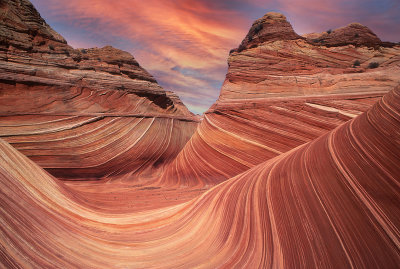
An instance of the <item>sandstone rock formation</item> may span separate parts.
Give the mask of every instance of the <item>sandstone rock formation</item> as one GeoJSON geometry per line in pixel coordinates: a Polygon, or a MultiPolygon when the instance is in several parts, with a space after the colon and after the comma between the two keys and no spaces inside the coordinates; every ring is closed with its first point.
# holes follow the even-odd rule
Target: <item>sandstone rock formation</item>
{"type": "Polygon", "coordinates": [[[397,135],[400,125],[400,88],[388,94],[368,111],[313,141],[265,162],[213,188],[189,202],[165,208],[141,212],[108,213],[89,205],[83,205],[74,193],[8,144],[0,139],[0,204],[2,209],[0,234],[1,264],[8,268],[31,267],[70,268],[74,267],[95,268],[314,268],[396,268],[400,261],[399,206],[400,142],[397,135]]]}
{"type": "Polygon", "coordinates": [[[173,93],[164,91],[150,74],[141,67],[130,54],[111,47],[75,50],[46,24],[27,0],[0,1],[0,191],[0,268],[15,268],[396,268],[400,263],[400,139],[400,86],[394,87],[400,80],[400,47],[389,43],[383,43],[367,28],[354,24],[331,32],[302,37],[295,33],[283,15],[271,12],[256,21],[240,47],[232,52],[228,61],[230,66],[219,100],[207,111],[192,138],[188,141],[198,124],[196,119],[173,93]],[[379,62],[378,68],[369,68],[369,62],[379,62]],[[355,43],[353,32],[360,31],[355,43]],[[361,62],[354,66],[355,59],[361,62]]]}
{"type": "Polygon", "coordinates": [[[196,128],[197,121],[175,94],[163,90],[152,76],[140,66],[133,56],[126,52],[111,47],[84,49],[74,49],[42,19],[31,3],[26,0],[1,1],[0,10],[1,23],[0,30],[0,136],[55,176],[62,178],[77,179],[98,178],[111,175],[143,173],[146,169],[150,175],[172,160],[186,143],[196,128]]]}
{"type": "Polygon", "coordinates": [[[335,46],[343,46],[347,45],[362,46],[372,47],[377,49],[381,46],[393,47],[395,45],[388,43],[384,43],[367,27],[361,24],[357,23],[352,23],[348,25],[335,30],[328,30],[327,32],[319,33],[314,33],[305,35],[308,41],[317,44],[319,44],[330,47],[335,46]]]}
{"type": "Polygon", "coordinates": [[[320,42],[296,34],[283,15],[275,13],[267,13],[264,17],[256,21],[239,47],[231,52],[228,60],[229,68],[218,101],[204,114],[204,119],[194,135],[177,158],[167,169],[160,181],[167,184],[208,186],[220,182],[238,174],[266,160],[288,151],[316,138],[364,112],[385,93],[400,83],[400,46],[382,41],[365,26],[354,24],[321,35],[320,42]],[[376,68],[369,67],[374,61],[380,65],[376,68]]]}

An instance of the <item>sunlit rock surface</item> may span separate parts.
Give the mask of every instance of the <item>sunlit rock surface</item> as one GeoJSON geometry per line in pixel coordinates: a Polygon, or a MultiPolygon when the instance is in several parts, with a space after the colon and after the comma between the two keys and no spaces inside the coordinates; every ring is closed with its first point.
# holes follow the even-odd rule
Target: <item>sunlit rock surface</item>
{"type": "Polygon", "coordinates": [[[400,89],[388,94],[368,111],[313,141],[262,163],[237,176],[230,179],[189,201],[168,207],[158,208],[160,204],[157,198],[153,209],[140,212],[106,211],[98,204],[92,205],[67,187],[64,182],[55,179],[4,141],[0,141],[0,203],[2,212],[0,216],[1,264],[6,267],[69,268],[256,268],[396,268],[400,262],[399,207],[400,142],[397,135],[400,125],[400,89]]]}
{"type": "Polygon", "coordinates": [[[174,93],[163,90],[152,76],[137,63],[133,56],[126,52],[111,47],[84,49],[74,49],[42,19],[31,3],[25,0],[2,1],[0,7],[1,24],[0,33],[0,136],[38,164],[57,177],[68,179],[90,179],[123,174],[153,174],[174,158],[192,135],[198,122],[174,93]]]}
{"type": "Polygon", "coordinates": [[[276,13],[268,13],[262,18],[255,21],[249,32],[238,48],[232,51],[228,59],[229,69],[218,100],[204,115],[203,120],[195,134],[165,173],[160,181],[168,184],[205,186],[221,182],[246,170],[264,161],[312,140],[353,118],[365,111],[385,93],[400,83],[400,45],[383,42],[365,26],[354,24],[335,30],[330,33],[314,34],[320,37],[319,41],[297,35],[283,15],[276,13]],[[371,68],[370,63],[378,63],[379,67],[371,68]]]}
{"type": "Polygon", "coordinates": [[[48,26],[27,0],[0,1],[0,185],[0,268],[397,268],[400,263],[400,135],[400,99],[399,76],[399,47],[389,43],[382,43],[368,28],[355,24],[327,33],[298,36],[282,14],[270,13],[256,21],[239,47],[230,54],[230,67],[219,99],[205,114],[193,136],[198,121],[173,93],[164,91],[130,54],[110,47],[76,50],[68,46],[65,40],[48,26]],[[368,68],[370,62],[379,62],[378,68],[368,68]],[[359,58],[360,66],[353,64],[359,58]]]}

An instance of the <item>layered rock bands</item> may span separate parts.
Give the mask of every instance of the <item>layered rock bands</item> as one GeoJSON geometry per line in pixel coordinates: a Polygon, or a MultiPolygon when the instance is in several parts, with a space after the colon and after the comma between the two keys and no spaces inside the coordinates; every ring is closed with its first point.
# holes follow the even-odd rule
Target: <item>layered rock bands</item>
{"type": "Polygon", "coordinates": [[[163,90],[152,76],[140,66],[133,56],[126,52],[110,47],[86,49],[74,49],[41,18],[39,14],[29,1],[20,0],[16,1],[2,1],[0,8],[1,23],[0,30],[0,136],[55,176],[67,179],[92,179],[121,174],[154,173],[175,157],[193,133],[197,124],[196,120],[175,94],[163,90]]]}
{"type": "Polygon", "coordinates": [[[298,36],[282,14],[268,13],[262,18],[255,21],[246,37],[237,49],[232,50],[228,59],[229,69],[218,100],[204,115],[203,120],[196,132],[174,162],[168,168],[160,182],[169,184],[205,186],[221,182],[246,170],[266,160],[279,155],[316,138],[364,112],[384,94],[400,83],[400,46],[382,41],[366,27],[359,24],[352,24],[329,33],[313,34],[313,38],[298,36]],[[315,36],[320,36],[318,43],[315,36]]]}
{"type": "Polygon", "coordinates": [[[110,47],[79,50],[71,48],[62,37],[49,27],[27,0],[0,1],[0,188],[0,267],[11,268],[397,268],[400,263],[400,87],[400,46],[382,41],[366,27],[356,24],[319,34],[297,35],[283,15],[271,12],[255,22],[239,47],[231,51],[228,61],[229,68],[219,99],[204,115],[200,124],[175,95],[162,89],[151,75],[142,68],[130,54],[110,47]]]}

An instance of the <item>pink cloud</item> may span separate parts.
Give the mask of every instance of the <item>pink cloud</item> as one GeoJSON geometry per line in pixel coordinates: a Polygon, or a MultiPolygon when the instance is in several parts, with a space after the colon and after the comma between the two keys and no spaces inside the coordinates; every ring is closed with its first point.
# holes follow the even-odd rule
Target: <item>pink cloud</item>
{"type": "MultiPolygon", "coordinates": [[[[139,63],[152,73],[162,73],[171,75],[157,78],[164,81],[164,85],[182,85],[177,89],[171,89],[183,97],[190,95],[194,85],[210,89],[207,80],[216,80],[215,73],[207,71],[216,68],[225,69],[227,56],[230,49],[237,46],[243,37],[251,20],[240,15],[240,11],[215,9],[206,1],[184,0],[171,1],[149,0],[145,1],[137,0],[87,0],[83,1],[79,0],[37,0],[41,5],[46,7],[47,15],[65,23],[84,30],[92,34],[114,36],[128,41],[131,53],[138,59],[139,63]],[[201,82],[195,78],[170,71],[175,66],[194,69],[203,74],[206,81],[201,82]]],[[[82,46],[94,43],[76,39],[68,41],[74,46],[82,46]]],[[[213,89],[211,96],[217,97],[219,89],[213,89]]],[[[224,78],[222,74],[218,79],[222,82],[224,78]]]]}
{"type": "Polygon", "coordinates": [[[394,5],[383,12],[375,11],[380,4],[379,0],[302,0],[294,2],[289,0],[175,0],[67,0],[33,0],[34,4],[38,4],[45,18],[49,17],[67,31],[77,31],[70,38],[66,37],[70,44],[76,47],[102,46],[108,44],[130,51],[144,68],[156,76],[160,83],[178,94],[190,106],[198,108],[202,105],[194,101],[196,95],[205,102],[203,108],[209,107],[219,94],[218,86],[224,79],[224,71],[227,65],[226,60],[230,49],[238,46],[254,20],[271,10],[283,12],[292,24],[295,30],[301,34],[325,30],[342,26],[355,21],[360,22],[368,26],[384,39],[400,38],[400,31],[397,26],[400,22],[398,18],[399,4],[397,0],[387,0],[394,5]],[[182,74],[182,70],[190,71],[182,74]]]}

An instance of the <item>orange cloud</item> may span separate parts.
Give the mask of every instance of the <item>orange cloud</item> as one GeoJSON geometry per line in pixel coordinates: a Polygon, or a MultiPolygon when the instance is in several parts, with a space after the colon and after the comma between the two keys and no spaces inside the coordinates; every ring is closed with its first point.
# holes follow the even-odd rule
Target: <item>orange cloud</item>
{"type": "Polygon", "coordinates": [[[253,21],[269,11],[279,11],[286,15],[298,33],[318,32],[342,26],[352,22],[360,22],[368,26],[385,40],[399,41],[400,31],[397,26],[400,22],[400,3],[396,0],[386,0],[384,4],[379,0],[300,0],[295,2],[288,0],[121,0],[32,0],[44,16],[67,39],[72,46],[81,47],[111,45],[131,52],[143,67],[153,74],[162,86],[177,93],[190,108],[199,113],[207,109],[219,95],[219,88],[224,79],[227,65],[226,60],[230,49],[238,46],[250,27],[253,21]]]}
{"type": "MultiPolygon", "coordinates": [[[[206,94],[210,100],[209,106],[218,95],[219,90],[210,85],[215,84],[217,79],[222,82],[224,78],[223,72],[216,72],[215,68],[225,71],[228,51],[239,44],[249,26],[250,20],[240,16],[240,12],[235,10],[215,8],[212,1],[179,0],[173,1],[149,0],[145,1],[137,0],[71,0],[67,1],[57,0],[40,0],[41,4],[46,5],[46,10],[51,16],[85,30],[91,34],[106,35],[111,35],[131,43],[127,47],[144,67],[151,73],[160,74],[170,74],[158,78],[162,84],[172,86],[177,85],[176,89],[170,89],[176,92],[185,100],[185,96],[192,96],[193,86],[197,86],[206,89],[206,94]],[[197,71],[204,81],[200,80],[194,76],[186,75],[171,69],[175,67],[188,68],[197,71]],[[221,77],[215,78],[216,73],[221,77]],[[208,70],[214,70],[211,74],[208,70]]],[[[70,44],[74,46],[86,44],[80,40],[69,40],[70,44]]]]}

